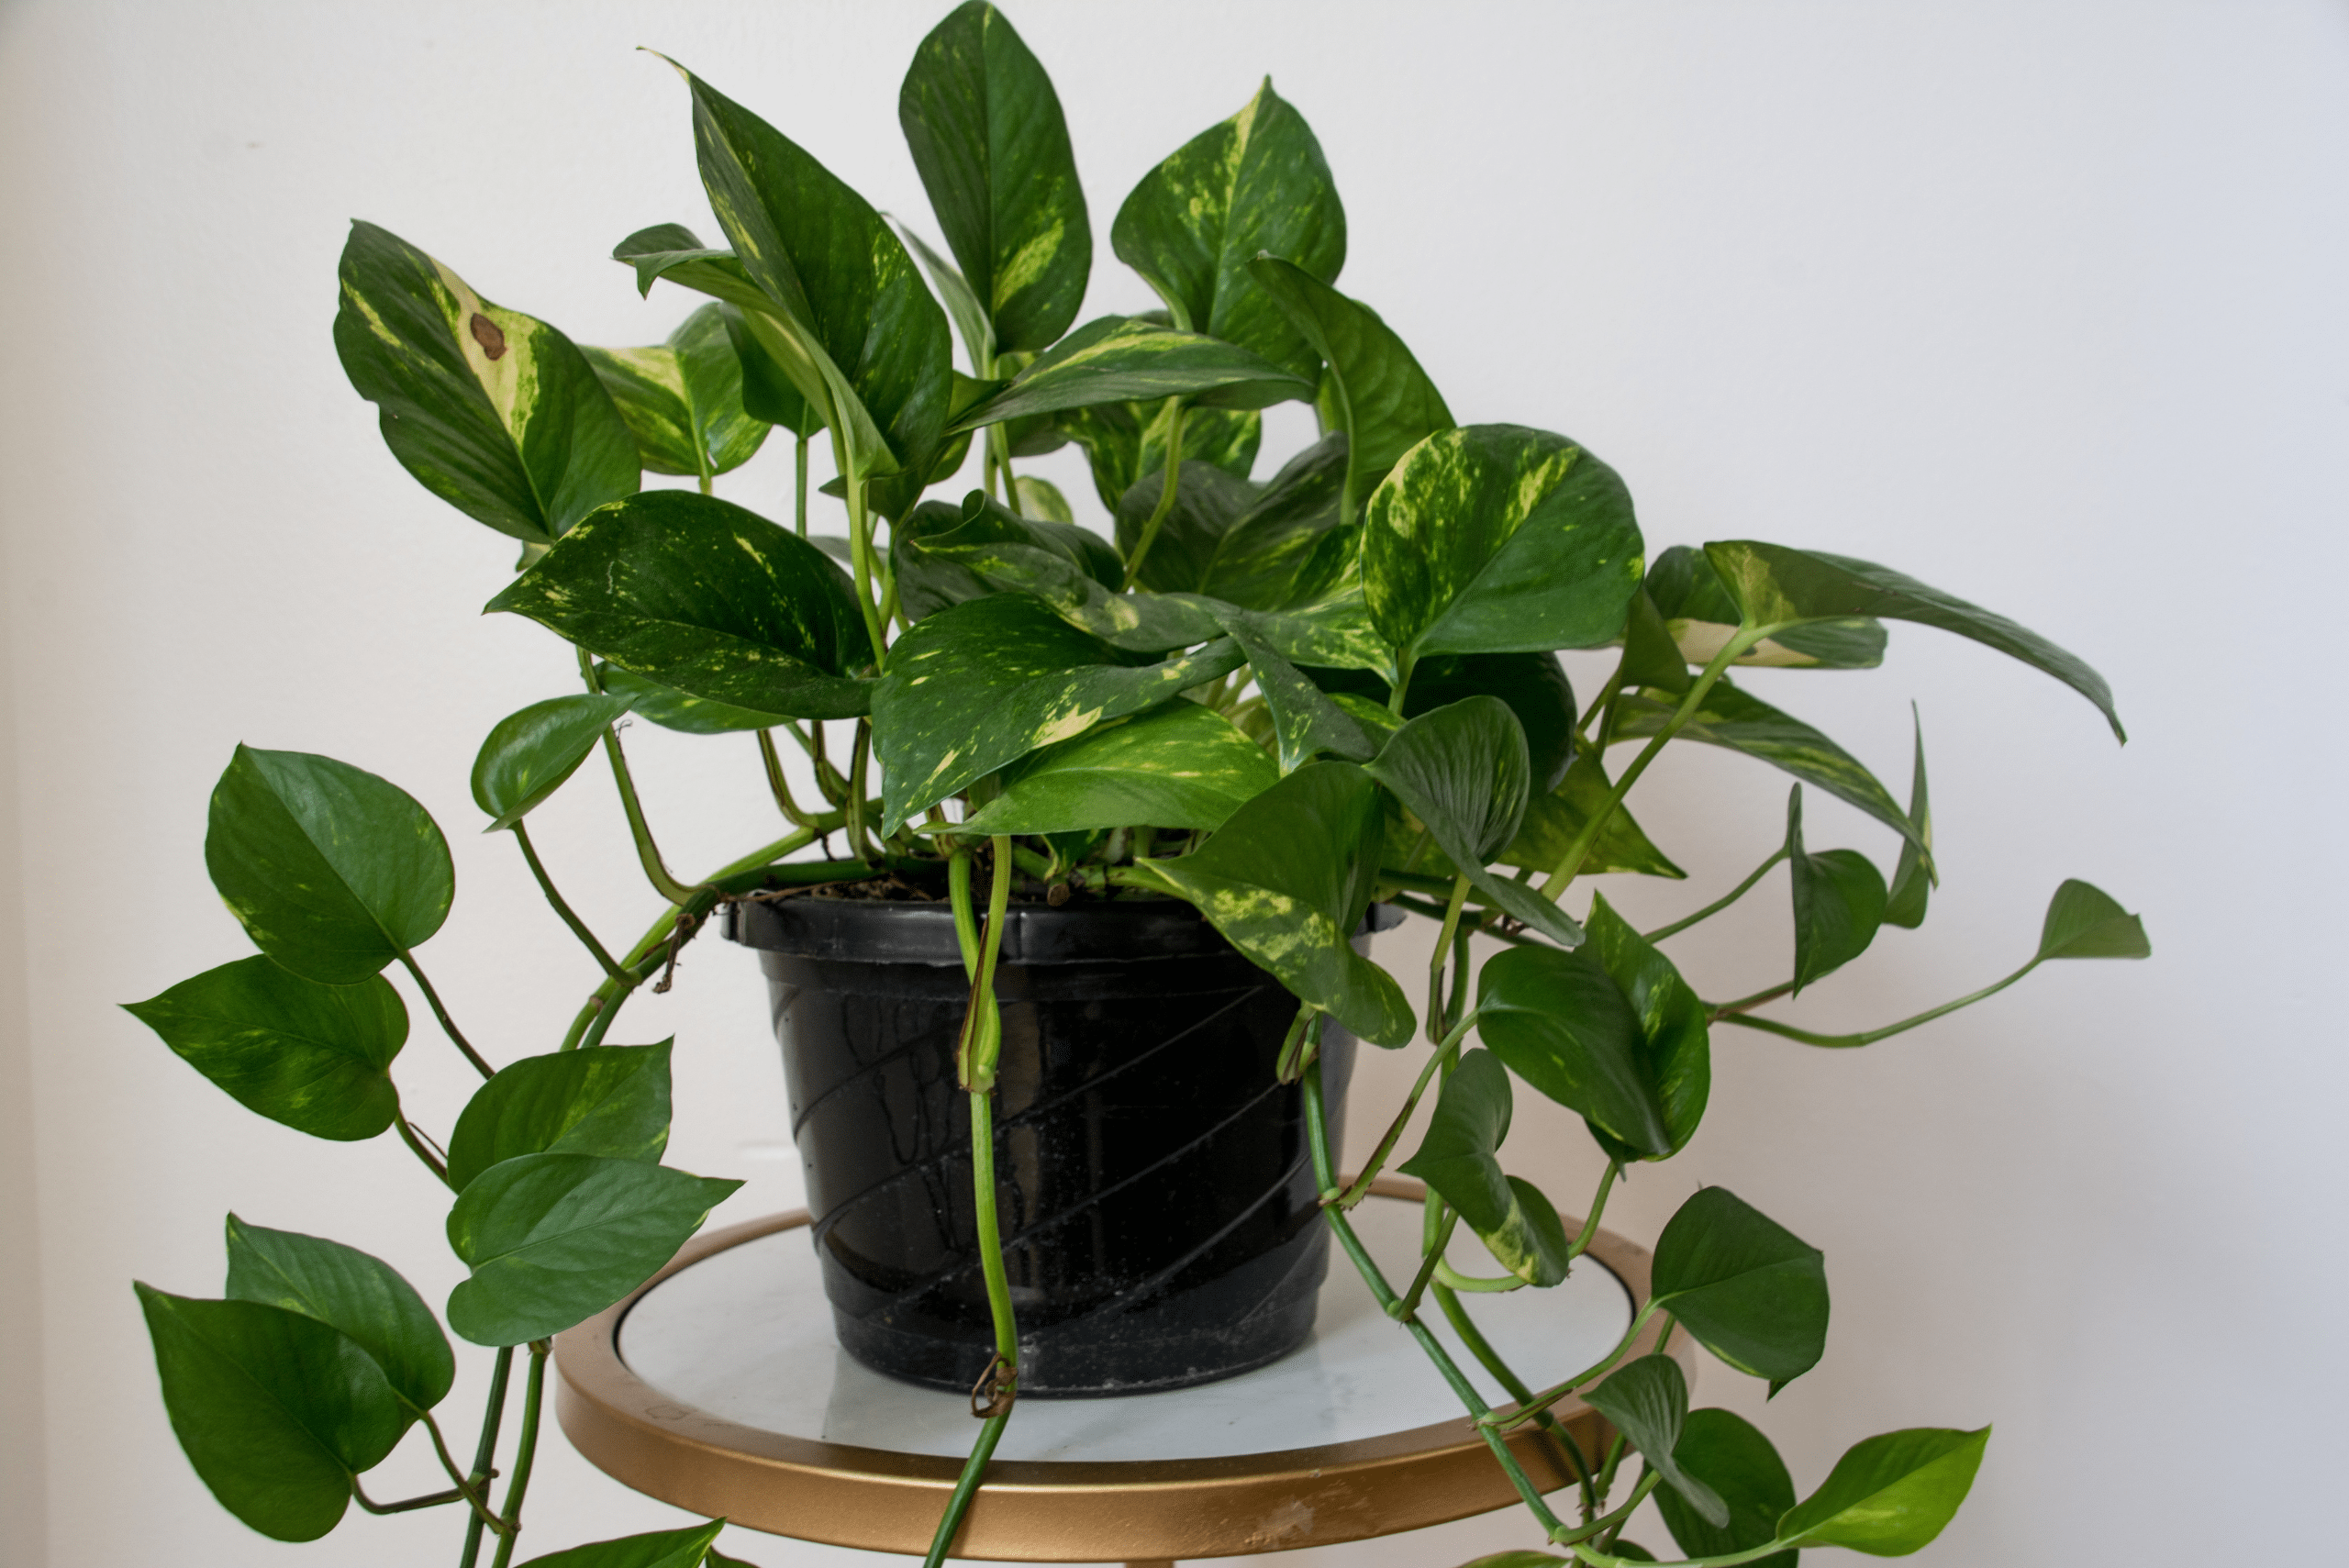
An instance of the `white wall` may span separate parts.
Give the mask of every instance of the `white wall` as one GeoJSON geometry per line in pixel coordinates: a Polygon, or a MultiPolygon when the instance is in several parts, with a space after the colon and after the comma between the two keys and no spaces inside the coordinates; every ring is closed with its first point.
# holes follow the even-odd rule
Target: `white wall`
{"type": "MultiPolygon", "coordinates": [[[[1411,340],[1461,416],[1569,430],[1627,474],[1653,545],[1747,534],[1873,556],[2016,616],[2111,676],[2135,740],[2122,751],[2077,697],[1976,647],[1904,628],[1878,674],[1757,673],[1751,684],[1828,728],[1904,788],[1910,696],[1926,720],[1946,883],[1922,933],[1894,933],[1796,1015],[1834,1028],[1889,1019],[2002,974],[2029,950],[2048,890],[2082,874],[2145,914],[2154,962],[2058,967],[1979,1009],[1859,1054],[1720,1030],[1712,1119],[1682,1160],[1639,1174],[1609,1218],[1645,1240],[1697,1182],[1727,1183],[1828,1250],[1837,1308],[1828,1361],[1764,1417],[1806,1484],[1853,1438],[1894,1425],[1998,1423],[1972,1504],[1926,1561],[2032,1567],[2269,1559],[2332,1542],[2343,1392],[2338,886],[2343,870],[2333,683],[2349,424],[2349,14],[2323,3],[1328,5],[1019,5],[1014,15],[1061,84],[1103,238],[1097,309],[1144,303],[1107,253],[1107,219],[1144,168],[1273,76],[1318,129],[1350,205],[1353,258],[1341,280],[1411,340]]],[[[420,491],[390,461],[328,340],[344,219],[362,215],[434,250],[489,295],[596,342],[655,341],[689,302],[638,299],[608,247],[646,222],[707,223],[678,82],[634,44],[672,52],[800,139],[880,206],[927,217],[895,125],[896,83],[932,5],[18,5],[0,12],[0,363],[7,682],[0,684],[0,876],[20,863],[22,902],[0,906],[1,1551],[9,1563],[406,1563],[450,1550],[447,1514],[357,1520],[312,1549],[261,1541],[211,1503],[167,1431],[128,1281],[215,1290],[222,1212],[365,1244],[439,1292],[456,1278],[427,1182],[392,1141],[331,1148],[245,1116],[114,1007],[246,951],[201,869],[205,797],[235,741],[328,752],[394,777],[458,839],[461,900],[426,962],[474,1037],[500,1058],[544,1049],[591,976],[505,844],[473,837],[465,771],[491,722],[566,685],[567,651],[525,622],[477,616],[513,552],[420,491]]],[[[729,1214],[796,1201],[754,966],[713,940],[693,950],[676,995],[632,1006],[624,1037],[681,1036],[679,1164],[751,1179],[729,1214]]],[[[1633,803],[1693,881],[1620,890],[1651,921],[1716,895],[1765,854],[1780,828],[1781,780],[1740,758],[1669,754],[1633,803]]],[[[673,861],[704,868],[771,832],[750,742],[674,743],[632,735],[673,861]]],[[[616,936],[648,917],[606,788],[589,778],[542,813],[540,840],[591,920],[616,936]]],[[[557,1440],[532,1500],[537,1551],[675,1518],[592,1473],[557,1440]]],[[[1675,950],[1709,995],[1737,995],[1784,975],[1783,882],[1675,950]]],[[[1511,1152],[1568,1207],[1594,1171],[1569,1118],[1525,1109],[1511,1152]]],[[[1434,1565],[1531,1540],[1507,1516],[1314,1561],[1434,1565]]],[[[426,1028],[402,1065],[416,1114],[445,1129],[466,1077],[426,1028]]],[[[1813,841],[1892,854],[1887,834],[1815,801],[1813,841]]],[[[784,506],[788,460],[778,449],[726,484],[750,505],[784,506]]],[[[768,1565],[854,1556],[746,1535],[733,1548],[768,1565]]],[[[1718,1372],[1704,1395],[1759,1416],[1755,1391],[1718,1372]]]]}

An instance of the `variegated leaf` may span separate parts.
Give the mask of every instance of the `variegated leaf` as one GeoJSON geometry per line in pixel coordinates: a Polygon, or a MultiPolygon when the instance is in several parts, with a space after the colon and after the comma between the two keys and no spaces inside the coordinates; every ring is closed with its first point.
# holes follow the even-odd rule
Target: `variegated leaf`
{"type": "MultiPolygon", "coordinates": [[[[1073,525],[1019,516],[980,491],[972,490],[958,508],[940,502],[923,502],[892,535],[891,562],[899,587],[900,602],[909,618],[918,620],[941,608],[996,591],[1025,589],[1052,600],[1064,595],[1063,580],[1084,579],[1110,594],[1122,583],[1122,563],[1112,548],[1094,533],[1073,525]]],[[[1183,641],[1202,642],[1216,634],[1210,628],[1183,641]]]]}
{"type": "Polygon", "coordinates": [[[1238,807],[1276,783],[1280,774],[1261,749],[1219,715],[1195,702],[1177,700],[1132,717],[1105,720],[1084,734],[1030,753],[1002,770],[999,793],[962,825],[968,833],[1039,834],[1144,825],[1165,828],[1219,829],[1238,807]]]}
{"type": "MultiPolygon", "coordinates": [[[[1106,508],[1115,514],[1124,495],[1143,474],[1162,469],[1164,462],[1167,405],[1104,404],[1040,417],[1052,419],[1055,429],[1085,448],[1097,491],[1106,508]]],[[[1250,476],[1261,444],[1262,414],[1255,411],[1190,408],[1184,413],[1181,445],[1184,466],[1206,463],[1243,480],[1250,476]]]]}
{"type": "Polygon", "coordinates": [[[725,305],[712,304],[698,308],[660,346],[628,349],[586,348],[583,350],[635,437],[642,466],[656,473],[711,477],[740,466],[756,452],[769,427],[745,412],[743,369],[729,335],[725,305]]]}
{"type": "Polygon", "coordinates": [[[1306,379],[1315,376],[1318,356],[1301,333],[1250,275],[1247,263],[1264,252],[1294,263],[1319,282],[1334,281],[1345,258],[1344,214],[1319,145],[1301,116],[1274,93],[1268,78],[1246,108],[1188,142],[1141,180],[1123,204],[1112,227],[1113,248],[1164,300],[1177,326],[1236,343],[1306,379]]]}
{"type": "Polygon", "coordinates": [[[786,429],[804,440],[826,428],[823,417],[792,382],[782,364],[763,346],[741,306],[718,301],[718,307],[737,359],[740,378],[740,400],[744,412],[752,419],[786,429]]]}
{"type": "Polygon", "coordinates": [[[885,833],[893,832],[908,817],[1032,751],[1082,733],[1100,720],[1134,713],[1230,672],[1242,658],[1228,639],[1178,658],[1138,665],[1108,644],[1069,625],[1044,602],[1025,594],[1002,593],[948,606],[914,624],[895,645],[872,697],[875,752],[885,769],[885,833]]]}
{"type": "MultiPolygon", "coordinates": [[[[1930,866],[1931,848],[1924,835],[1867,768],[1814,728],[1755,698],[1723,677],[1718,680],[1688,723],[1675,737],[1723,747],[1761,759],[1854,806],[1890,828],[1920,851],[1930,866]]],[[[1646,739],[1660,731],[1678,705],[1658,692],[1625,693],[1613,739],[1619,741],[1646,739]]]]}
{"type": "Polygon", "coordinates": [[[1417,1028],[1412,1010],[1395,981],[1351,945],[1375,886],[1384,814],[1376,784],[1359,768],[1344,762],[1319,762],[1299,769],[1240,808],[1204,846],[1184,856],[1137,860],[1132,876],[1196,905],[1224,937],[1308,1006],[1317,1006],[1361,1039],[1389,1047],[1407,1044],[1417,1028]]]}
{"type": "Polygon", "coordinates": [[[1709,542],[1704,550],[1747,626],[1775,631],[1810,623],[1871,617],[1925,624],[1978,642],[2049,674],[2085,696],[2105,716],[2117,739],[2126,743],[2108,683],[2080,659],[2015,622],[1887,568],[1861,560],[1750,540],[1709,542]]]}
{"type": "Polygon", "coordinates": [[[637,491],[640,481],[637,449],[627,426],[580,350],[558,330],[536,318],[490,305],[444,264],[373,224],[354,222],[340,260],[340,302],[333,330],[337,352],[356,391],[380,408],[382,433],[396,459],[426,487],[480,522],[533,546],[548,544],[596,507],[637,491]]]}
{"type": "Polygon", "coordinates": [[[742,708],[695,696],[605,662],[596,665],[598,681],[607,694],[629,701],[632,717],[684,734],[718,734],[773,728],[785,722],[784,716],[742,708]]]}
{"type": "Polygon", "coordinates": [[[1627,605],[1642,576],[1642,541],[1628,493],[1613,470],[1564,437],[1515,426],[1463,427],[1431,436],[1405,455],[1370,499],[1363,540],[1362,571],[1371,618],[1382,635],[1406,658],[1442,652],[1544,651],[1604,644],[1622,633],[1627,605]]]}
{"type": "MultiPolygon", "coordinates": [[[[1703,667],[1720,652],[1737,628],[1742,614],[1705,553],[1687,546],[1674,546],[1660,553],[1649,565],[1644,585],[1685,662],[1703,667]]],[[[1733,661],[1740,666],[1851,669],[1877,667],[1881,664],[1887,638],[1881,622],[1865,617],[1787,627],[1733,661]]]]}
{"type": "MultiPolygon", "coordinates": [[[[1353,538],[1340,532],[1339,499],[1345,470],[1346,444],[1343,436],[1331,436],[1298,454],[1265,486],[1250,485],[1215,469],[1185,464],[1179,475],[1177,500],[1143,564],[1142,582],[1159,591],[1197,593],[1254,610],[1280,610],[1316,599],[1338,584],[1353,550],[1353,538]]],[[[1132,487],[1116,509],[1119,547],[1130,550],[1158,498],[1162,476],[1153,473],[1132,487]]]]}
{"type": "Polygon", "coordinates": [[[1348,464],[1341,517],[1347,525],[1359,521],[1371,495],[1405,452],[1425,438],[1455,424],[1438,390],[1400,339],[1370,308],[1343,295],[1289,262],[1262,256],[1250,263],[1252,274],[1286,313],[1326,364],[1329,387],[1335,395],[1337,427],[1347,438],[1348,464]]]}
{"type": "MultiPolygon", "coordinates": [[[[1555,790],[1531,799],[1516,839],[1498,856],[1501,863],[1545,873],[1554,870],[1592,815],[1605,806],[1612,788],[1598,758],[1592,752],[1575,756],[1555,790]]],[[[1687,874],[1653,844],[1626,809],[1618,806],[1590,847],[1581,874],[1628,873],[1683,880],[1687,874]]]]}
{"type": "Polygon", "coordinates": [[[1311,396],[1312,383],[1245,350],[1200,333],[1178,330],[1142,318],[1109,316],[1086,324],[1041,354],[998,394],[959,415],[952,428],[971,430],[1000,421],[1099,405],[1203,395],[1228,407],[1258,408],[1286,399],[1311,396]]]}
{"type": "Polygon", "coordinates": [[[1262,618],[1239,610],[1224,609],[1218,613],[1219,623],[1240,643],[1274,728],[1280,772],[1286,774],[1324,751],[1356,763],[1366,762],[1378,751],[1359,722],[1334,703],[1264,639],[1262,618]]]}
{"type": "Polygon", "coordinates": [[[998,363],[993,352],[994,331],[985,310],[967,280],[952,263],[938,254],[912,227],[894,218],[890,219],[908,250],[919,261],[964,345],[974,375],[989,373],[980,368],[998,363]]]}
{"type": "Polygon", "coordinates": [[[963,278],[992,325],[994,340],[984,351],[1042,350],[1066,331],[1081,303],[1091,266],[1091,229],[1061,106],[1045,71],[999,11],[983,0],[971,0],[950,14],[919,45],[900,90],[899,117],[910,152],[963,278]]]}
{"type": "Polygon", "coordinates": [[[1513,1095],[1507,1070],[1488,1050],[1465,1051],[1442,1086],[1419,1149],[1397,1170],[1423,1181],[1454,1209],[1504,1267],[1534,1286],[1553,1286],[1566,1278],[1571,1246],[1555,1209],[1536,1187],[1504,1173],[1496,1153],[1508,1135],[1513,1113],[1513,1095]]]}
{"type": "Polygon", "coordinates": [[[865,686],[852,673],[870,658],[870,644],[846,574],[816,546],[733,504],[680,490],[647,492],[589,519],[484,607],[524,615],[589,651],[654,681],[716,703],[800,718],[850,718],[865,711],[865,686]]]}
{"type": "Polygon", "coordinates": [[[1018,513],[1029,518],[1072,525],[1075,522],[1074,513],[1065,496],[1057,486],[1048,480],[1020,474],[1015,480],[1012,492],[1018,513]]]}

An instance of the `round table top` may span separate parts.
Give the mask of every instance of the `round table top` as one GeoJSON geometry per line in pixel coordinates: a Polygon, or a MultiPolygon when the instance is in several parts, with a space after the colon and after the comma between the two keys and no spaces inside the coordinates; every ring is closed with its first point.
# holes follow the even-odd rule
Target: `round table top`
{"type": "MultiPolygon", "coordinates": [[[[1228,1555],[1356,1540],[1459,1518],[1515,1501],[1513,1491],[1447,1385],[1406,1331],[1381,1312],[1335,1244],[1312,1338],[1283,1361],[1225,1381],[1171,1392],[1099,1398],[1020,1400],[953,1555],[1035,1562],[1097,1562],[1228,1555]]],[[[963,1396],[907,1385],[865,1368],[839,1348],[804,1212],[736,1227],[698,1240],[635,1296],[558,1339],[559,1415],[575,1447],[615,1477],[680,1507],[777,1534],[871,1550],[922,1553],[976,1429],[963,1396]]],[[[1606,1233],[1561,1286],[1470,1297],[1477,1324],[1500,1356],[1537,1385],[1597,1361],[1623,1335],[1646,1281],[1647,1255],[1606,1233]]],[[[1417,1266],[1419,1218],[1415,1184],[1388,1181],[1353,1212],[1357,1233],[1398,1289],[1417,1266]]],[[[1552,1444],[1530,1426],[1512,1436],[1512,1450],[1544,1491],[1568,1480],[1552,1444]]],[[[1491,1404],[1508,1402],[1430,1304],[1421,1316],[1491,1404]]],[[[1462,1231],[1450,1253],[1466,1274],[1498,1272],[1478,1241],[1462,1231]]],[[[1598,1416],[1570,1400],[1556,1411],[1590,1445],[1598,1416]]]]}

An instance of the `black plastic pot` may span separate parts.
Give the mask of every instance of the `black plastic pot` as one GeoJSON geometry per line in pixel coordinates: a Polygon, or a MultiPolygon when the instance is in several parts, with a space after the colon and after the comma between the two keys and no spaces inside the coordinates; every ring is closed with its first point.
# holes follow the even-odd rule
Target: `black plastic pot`
{"type": "MultiPolygon", "coordinates": [[[[1327,1260],[1298,1090],[1275,1083],[1275,1057],[1297,1004],[1275,981],[1239,954],[1187,904],[1140,900],[1012,909],[1006,918],[998,978],[1004,1024],[996,1118],[997,1205],[1021,1343],[1022,1395],[1079,1396],[1182,1387],[1235,1374],[1280,1358],[1308,1337],[1327,1260]]],[[[968,990],[946,905],[802,897],[736,906],[728,934],[759,951],[768,979],[822,1269],[841,1345],[870,1368],[926,1385],[967,1391],[992,1358],[991,1322],[975,1246],[966,1096],[956,1087],[952,1054],[968,990]]],[[[1333,1123],[1338,1119],[1356,1041],[1330,1024],[1319,1050],[1333,1123]]]]}

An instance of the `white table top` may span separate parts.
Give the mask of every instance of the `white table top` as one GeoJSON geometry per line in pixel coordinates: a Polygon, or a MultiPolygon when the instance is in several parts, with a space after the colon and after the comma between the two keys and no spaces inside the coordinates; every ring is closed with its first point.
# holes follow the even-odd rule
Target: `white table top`
{"type": "MultiPolygon", "coordinates": [[[[866,1369],[838,1348],[808,1231],[801,1227],[756,1239],[699,1261],[653,1287],[628,1314],[618,1334],[618,1353],[642,1382],[683,1405],[761,1430],[896,1451],[958,1458],[967,1451],[974,1428],[964,1396],[911,1386],[866,1369]]],[[[1276,1363],[1222,1382],[1171,1392],[1097,1399],[1021,1399],[996,1453],[1000,1460],[1104,1462],[1214,1458],[1312,1447],[1411,1429],[1460,1417],[1460,1404],[1403,1329],[1382,1315],[1333,1238],[1316,1330],[1304,1347],[1276,1363]]],[[[1592,1363],[1617,1342],[1631,1319],[1630,1293],[1596,1258],[1585,1257],[1559,1287],[1464,1297],[1498,1354],[1537,1388],[1592,1363]]],[[[1418,1256],[1419,1204],[1373,1196],[1353,1211],[1358,1233],[1398,1291],[1409,1281],[1418,1256]]],[[[1508,1398],[1460,1345],[1431,1301],[1420,1313],[1493,1404],[1508,1398]]],[[[1464,1273],[1489,1275],[1503,1272],[1464,1229],[1451,1246],[1450,1262],[1464,1273]]]]}

